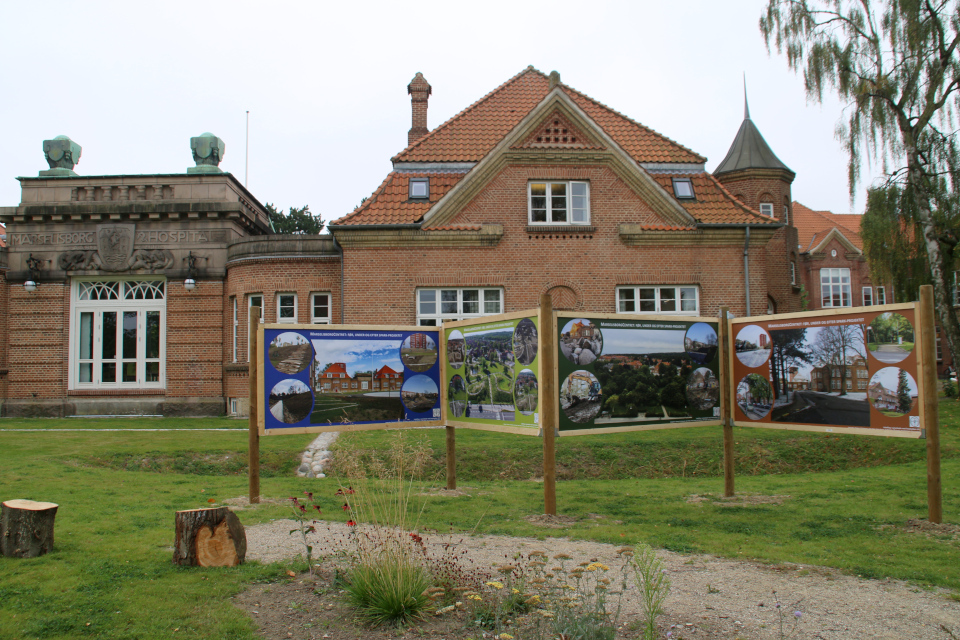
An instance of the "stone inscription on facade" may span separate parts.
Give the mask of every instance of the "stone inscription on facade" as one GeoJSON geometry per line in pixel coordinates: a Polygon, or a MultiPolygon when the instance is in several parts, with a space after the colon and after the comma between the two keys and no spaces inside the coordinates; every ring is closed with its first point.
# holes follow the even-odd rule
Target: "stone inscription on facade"
{"type": "MultiPolygon", "coordinates": [[[[175,245],[197,243],[218,243],[227,241],[226,232],[219,230],[174,230],[170,231],[136,231],[135,236],[135,242],[147,244],[170,244],[175,245]]],[[[39,233],[8,233],[7,241],[10,246],[69,245],[98,245],[97,231],[80,231],[78,232],[39,233]]]]}

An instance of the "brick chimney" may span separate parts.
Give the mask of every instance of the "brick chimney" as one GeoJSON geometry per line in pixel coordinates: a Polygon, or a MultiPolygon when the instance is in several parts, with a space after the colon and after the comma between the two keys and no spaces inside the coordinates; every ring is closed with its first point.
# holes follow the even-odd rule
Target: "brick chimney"
{"type": "Polygon", "coordinates": [[[411,96],[412,108],[412,126],[408,133],[408,146],[412,144],[430,132],[427,126],[427,117],[428,99],[432,92],[432,88],[420,72],[417,72],[410,84],[408,86],[408,92],[411,96]]]}

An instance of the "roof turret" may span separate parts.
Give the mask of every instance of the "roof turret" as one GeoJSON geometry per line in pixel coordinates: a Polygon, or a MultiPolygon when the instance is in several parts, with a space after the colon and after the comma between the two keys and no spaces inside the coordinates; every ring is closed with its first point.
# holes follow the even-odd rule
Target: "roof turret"
{"type": "Polygon", "coordinates": [[[734,141],[725,157],[713,172],[717,176],[726,173],[749,169],[767,169],[782,170],[790,173],[794,173],[776,156],[750,118],[745,88],[744,93],[744,120],[736,136],[734,141]]]}

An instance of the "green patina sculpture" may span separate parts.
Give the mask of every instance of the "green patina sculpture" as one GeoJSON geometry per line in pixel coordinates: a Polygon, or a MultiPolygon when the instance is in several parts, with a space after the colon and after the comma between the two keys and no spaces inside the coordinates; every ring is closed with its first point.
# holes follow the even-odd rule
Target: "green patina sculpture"
{"type": "Polygon", "coordinates": [[[187,169],[187,174],[208,173],[219,174],[224,172],[218,166],[225,152],[225,144],[223,140],[211,133],[206,132],[197,137],[191,137],[190,145],[196,165],[187,169]]]}
{"type": "Polygon", "coordinates": [[[61,135],[51,140],[43,140],[43,147],[44,154],[50,168],[39,172],[40,177],[55,177],[78,176],[72,169],[79,161],[82,149],[80,145],[72,141],[69,137],[61,135]]]}

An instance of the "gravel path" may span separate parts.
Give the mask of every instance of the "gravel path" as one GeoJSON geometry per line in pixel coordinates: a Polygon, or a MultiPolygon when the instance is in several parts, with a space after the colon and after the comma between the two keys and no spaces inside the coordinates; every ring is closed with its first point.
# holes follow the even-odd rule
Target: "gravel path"
{"type": "MultiPolygon", "coordinates": [[[[691,556],[659,551],[673,584],[662,621],[672,628],[674,638],[695,639],[739,638],[745,640],[780,638],[774,591],[786,610],[785,637],[833,640],[874,638],[888,640],[960,640],[960,603],[950,598],[947,590],[938,589],[925,590],[897,580],[867,580],[841,574],[834,569],[786,564],[772,566],[700,555],[691,556]],[[794,630],[793,611],[802,612],[794,630]]],[[[553,537],[546,540],[493,536],[462,536],[423,535],[428,548],[438,550],[443,543],[456,542],[469,550],[469,560],[486,569],[513,558],[514,554],[542,550],[549,554],[566,553],[578,561],[597,559],[613,568],[619,565],[615,546],[553,537]]],[[[303,552],[296,537],[289,534],[295,523],[287,520],[247,527],[248,558],[266,562],[294,557],[303,552]]],[[[337,542],[348,539],[349,529],[343,524],[322,522],[312,542],[317,557],[329,556],[337,552],[337,542]]],[[[624,615],[630,617],[640,610],[633,590],[624,601],[624,615]]]]}

